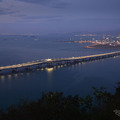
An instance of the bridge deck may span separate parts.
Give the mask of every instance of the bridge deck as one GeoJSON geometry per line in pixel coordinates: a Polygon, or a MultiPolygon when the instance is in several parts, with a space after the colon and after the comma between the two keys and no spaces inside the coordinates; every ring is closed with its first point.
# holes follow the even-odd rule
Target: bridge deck
{"type": "Polygon", "coordinates": [[[78,60],[88,58],[100,57],[110,55],[119,54],[120,56],[120,51],[115,51],[117,52],[113,52],[101,54],[92,55],[86,56],[77,57],[65,58],[50,59],[46,59],[34,61],[25,63],[18,64],[14,65],[4,66],[0,67],[0,70],[11,69],[13,69],[23,67],[28,67],[34,65],[42,64],[52,62],[56,62],[60,61],[58,62],[62,61],[66,61],[69,60],[67,61],[74,60],[78,60]]]}

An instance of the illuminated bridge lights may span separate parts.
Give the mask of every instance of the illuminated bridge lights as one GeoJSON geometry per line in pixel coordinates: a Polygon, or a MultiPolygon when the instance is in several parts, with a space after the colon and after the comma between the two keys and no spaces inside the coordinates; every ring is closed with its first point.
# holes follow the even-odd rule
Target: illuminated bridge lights
{"type": "Polygon", "coordinates": [[[13,73],[15,73],[19,71],[20,69],[21,68],[22,68],[27,71],[30,70],[32,70],[38,68],[42,69],[43,68],[53,68],[54,66],[65,65],[65,64],[68,65],[75,64],[81,62],[81,63],[84,62],[92,61],[100,59],[109,58],[107,57],[112,57],[120,55],[120,51],[115,51],[117,52],[113,52],[101,54],[92,55],[79,57],[64,58],[50,59],[51,58],[46,59],[38,60],[30,62],[18,64],[16,65],[12,65],[0,67],[0,75],[2,75],[4,70],[12,70],[13,73]]]}

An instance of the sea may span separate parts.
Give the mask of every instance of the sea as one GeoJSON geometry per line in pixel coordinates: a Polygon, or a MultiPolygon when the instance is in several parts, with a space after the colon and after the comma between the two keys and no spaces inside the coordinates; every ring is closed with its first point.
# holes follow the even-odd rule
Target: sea
{"type": "MultiPolygon", "coordinates": [[[[116,57],[110,58],[100,60],[72,65],[61,67],[57,67],[51,70],[36,70],[18,73],[12,74],[0,75],[0,108],[6,108],[13,104],[16,105],[20,103],[23,99],[29,101],[33,100],[35,101],[39,99],[43,93],[51,92],[62,92],[66,95],[79,95],[80,97],[84,97],[88,95],[92,95],[93,91],[92,87],[100,88],[101,87],[105,87],[109,92],[114,93],[115,91],[115,87],[120,80],[120,56],[116,57]]],[[[63,35],[50,34],[52,35],[0,35],[0,66],[3,66],[24,63],[42,59],[55,58],[62,58],[82,56],[98,54],[116,51],[119,50],[111,49],[87,49],[83,47],[91,43],[78,44],[80,43],[67,42],[65,41],[76,40],[88,40],[92,38],[88,37],[84,38],[80,37],[76,37],[72,35],[67,35],[61,34],[63,35]]],[[[98,39],[97,37],[93,39],[98,39]]]]}

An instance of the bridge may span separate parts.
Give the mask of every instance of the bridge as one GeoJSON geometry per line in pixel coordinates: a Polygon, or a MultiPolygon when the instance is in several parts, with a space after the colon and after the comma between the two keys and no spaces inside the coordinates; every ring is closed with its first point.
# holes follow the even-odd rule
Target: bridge
{"type": "Polygon", "coordinates": [[[30,62],[13,65],[5,66],[0,67],[0,74],[1,76],[4,72],[5,71],[12,71],[10,72],[14,73],[18,72],[24,69],[25,70],[37,69],[37,68],[41,69],[42,68],[50,68],[58,65],[73,64],[81,62],[93,61],[94,60],[102,59],[111,57],[118,56],[120,55],[120,51],[115,51],[117,52],[112,52],[101,54],[100,54],[85,56],[78,57],[64,58],[48,59],[43,59],[30,62]]]}

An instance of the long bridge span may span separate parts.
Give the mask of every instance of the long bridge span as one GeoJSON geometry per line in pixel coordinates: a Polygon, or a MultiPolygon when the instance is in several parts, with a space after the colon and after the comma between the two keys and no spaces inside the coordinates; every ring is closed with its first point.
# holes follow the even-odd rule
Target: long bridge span
{"type": "Polygon", "coordinates": [[[8,70],[6,71],[11,71],[13,73],[20,71],[20,69],[29,70],[33,69],[34,67],[34,69],[37,68],[35,69],[40,68],[47,68],[54,67],[54,66],[67,64],[83,62],[91,61],[101,59],[107,58],[111,57],[118,56],[120,55],[120,51],[115,51],[117,52],[112,52],[101,54],[100,54],[85,56],[78,57],[64,58],[48,59],[43,59],[30,62],[18,64],[15,65],[3,66],[0,67],[0,74],[1,76],[4,72],[2,71],[8,70]]]}

